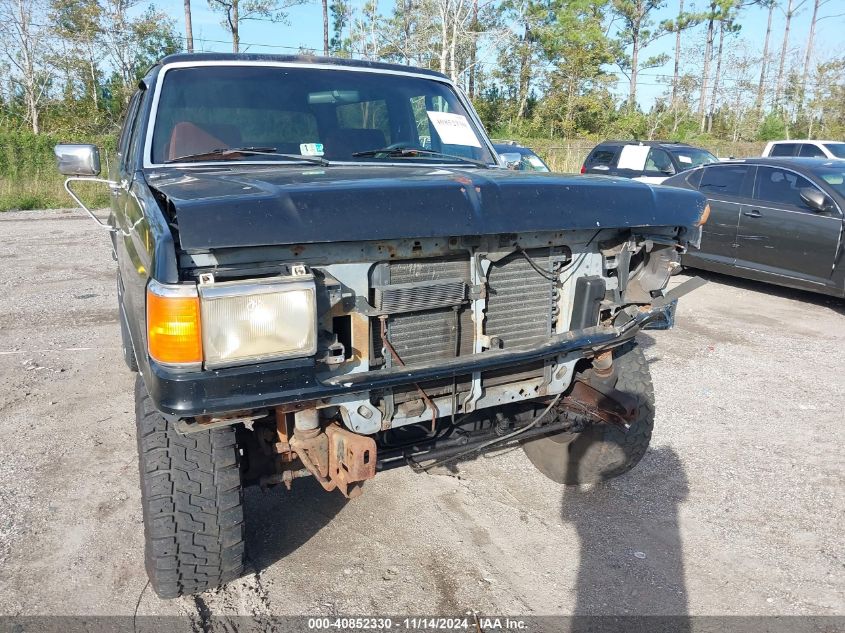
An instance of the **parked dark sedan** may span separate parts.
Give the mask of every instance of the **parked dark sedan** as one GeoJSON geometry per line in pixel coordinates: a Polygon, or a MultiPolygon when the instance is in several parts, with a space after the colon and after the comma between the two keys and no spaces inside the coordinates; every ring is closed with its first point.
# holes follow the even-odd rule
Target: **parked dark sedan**
{"type": "Polygon", "coordinates": [[[691,249],[682,259],[684,265],[841,297],[845,296],[845,262],[843,258],[843,211],[845,207],[845,164],[838,160],[807,158],[776,159],[758,158],[710,164],[669,178],[662,184],[696,190],[707,196],[711,211],[710,219],[704,226],[700,250],[691,249]]]}

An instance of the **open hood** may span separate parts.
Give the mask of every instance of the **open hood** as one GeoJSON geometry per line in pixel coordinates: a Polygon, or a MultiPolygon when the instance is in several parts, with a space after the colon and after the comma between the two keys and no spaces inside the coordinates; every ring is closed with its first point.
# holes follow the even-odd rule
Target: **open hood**
{"type": "Polygon", "coordinates": [[[268,245],[474,235],[581,229],[695,225],[704,210],[705,198],[696,192],[674,188],[654,187],[626,179],[508,171],[417,166],[336,166],[324,167],[241,165],[216,168],[170,168],[145,172],[148,184],[165,196],[174,207],[182,249],[191,250],[268,245]]]}

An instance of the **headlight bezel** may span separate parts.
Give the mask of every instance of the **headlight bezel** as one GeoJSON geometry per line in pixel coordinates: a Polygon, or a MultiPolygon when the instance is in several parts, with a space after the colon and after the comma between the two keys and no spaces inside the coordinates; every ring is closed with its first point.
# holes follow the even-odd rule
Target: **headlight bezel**
{"type": "MultiPolygon", "coordinates": [[[[269,277],[265,278],[216,282],[208,280],[210,276],[204,276],[204,281],[198,284],[203,352],[203,368],[208,369],[219,369],[274,361],[313,356],[317,353],[318,343],[317,295],[314,277],[310,273],[298,275],[269,277]],[[212,313],[213,303],[229,300],[292,293],[305,293],[305,308],[308,313],[306,320],[299,324],[306,330],[310,328],[307,339],[308,347],[299,347],[285,351],[274,350],[263,353],[243,355],[230,355],[224,358],[214,357],[214,350],[218,348],[211,340],[215,329],[236,328],[236,323],[219,323],[212,313]]],[[[277,327],[283,327],[285,314],[275,314],[273,321],[277,327]]]]}

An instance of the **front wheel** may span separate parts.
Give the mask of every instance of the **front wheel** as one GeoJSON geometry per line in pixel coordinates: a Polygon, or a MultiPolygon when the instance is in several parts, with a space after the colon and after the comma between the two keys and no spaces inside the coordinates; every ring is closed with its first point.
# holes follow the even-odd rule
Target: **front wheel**
{"type": "Polygon", "coordinates": [[[182,436],[154,407],[142,379],[138,375],[135,388],[137,433],[145,540],[145,564],[152,588],[163,599],[212,589],[239,577],[244,569],[244,528],[242,489],[238,450],[235,430],[229,426],[182,436]]]}
{"type": "Polygon", "coordinates": [[[634,396],[639,402],[637,417],[627,431],[615,425],[599,424],[588,427],[585,431],[575,434],[565,432],[524,442],[523,448],[528,458],[537,469],[555,482],[570,485],[599,482],[616,477],[630,470],[641,460],[647,449],[651,438],[654,422],[654,393],[648,364],[640,347],[633,341],[614,350],[614,362],[618,378],[616,389],[634,396]]]}

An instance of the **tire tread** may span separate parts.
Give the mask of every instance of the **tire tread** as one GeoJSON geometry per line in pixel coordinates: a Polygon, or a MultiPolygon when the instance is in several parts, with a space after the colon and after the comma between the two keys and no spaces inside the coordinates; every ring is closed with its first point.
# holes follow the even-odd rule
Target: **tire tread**
{"type": "Polygon", "coordinates": [[[145,561],[152,588],[162,598],[199,593],[219,586],[240,576],[244,568],[244,534],[243,501],[235,429],[223,428],[181,436],[155,408],[139,375],[136,381],[136,414],[139,464],[145,532],[145,561]]]}

